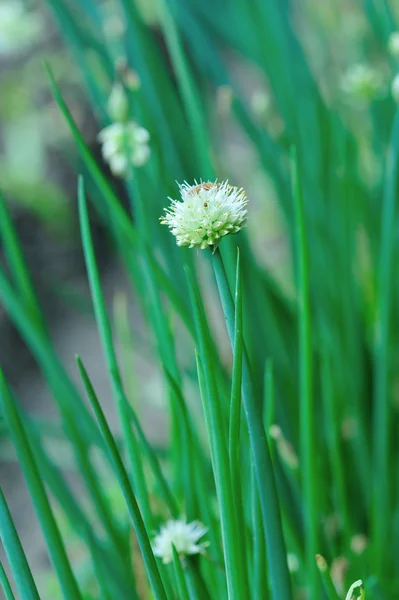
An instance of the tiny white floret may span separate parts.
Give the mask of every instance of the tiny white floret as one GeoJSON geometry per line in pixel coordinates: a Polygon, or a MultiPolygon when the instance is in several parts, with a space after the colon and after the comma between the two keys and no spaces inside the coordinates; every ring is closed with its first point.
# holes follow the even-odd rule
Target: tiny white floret
{"type": "Polygon", "coordinates": [[[212,245],[215,250],[221,238],[229,234],[238,232],[245,227],[247,219],[247,198],[244,190],[230,185],[227,181],[221,183],[215,182],[203,182],[190,185],[186,182],[179,185],[181,200],[170,199],[172,204],[165,211],[165,215],[161,217],[161,223],[168,225],[179,246],[197,247],[201,249],[205,249],[212,245]]]}
{"type": "Polygon", "coordinates": [[[173,545],[179,555],[192,555],[204,553],[205,549],[209,544],[209,542],[200,542],[200,539],[207,533],[208,528],[198,521],[195,521],[187,523],[185,519],[169,520],[162,526],[159,532],[154,539],[152,545],[154,556],[161,558],[163,563],[167,564],[173,561],[173,545]]]}

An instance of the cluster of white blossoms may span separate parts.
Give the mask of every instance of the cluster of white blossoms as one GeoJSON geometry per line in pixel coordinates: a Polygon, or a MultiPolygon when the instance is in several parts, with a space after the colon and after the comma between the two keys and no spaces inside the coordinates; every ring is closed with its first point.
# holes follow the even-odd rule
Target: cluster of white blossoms
{"type": "Polygon", "coordinates": [[[230,185],[226,181],[221,183],[215,182],[196,183],[192,186],[186,182],[179,185],[181,200],[175,200],[170,198],[171,204],[169,208],[165,209],[166,214],[161,217],[161,223],[168,225],[179,246],[197,247],[204,250],[210,246],[216,248],[221,238],[229,234],[238,232],[245,227],[247,218],[247,198],[244,190],[230,185]]]}
{"type": "Polygon", "coordinates": [[[162,559],[163,563],[167,564],[173,561],[173,546],[179,555],[192,555],[204,553],[205,549],[209,544],[209,542],[198,542],[207,532],[208,528],[198,521],[187,523],[186,520],[181,519],[179,520],[169,520],[161,527],[160,531],[153,540],[152,546],[154,555],[162,559]]]}
{"type": "Polygon", "coordinates": [[[22,0],[2,0],[0,3],[0,21],[1,25],[0,32],[0,55],[10,55],[16,52],[18,53],[22,51],[33,43],[39,40],[44,28],[44,21],[42,16],[38,10],[30,9],[26,6],[22,0]]]}
{"type": "Polygon", "coordinates": [[[150,149],[149,145],[150,137],[149,132],[132,120],[128,120],[129,112],[129,105],[125,90],[120,84],[115,84],[108,101],[108,112],[111,118],[114,122],[110,125],[99,132],[98,138],[102,145],[102,154],[104,159],[109,165],[111,170],[114,175],[123,177],[128,173],[129,166],[140,167],[147,163],[150,157],[150,149]]]}
{"type": "Polygon", "coordinates": [[[344,75],[341,82],[342,89],[349,98],[357,103],[365,104],[373,100],[380,95],[384,87],[384,82],[380,71],[367,64],[355,64],[350,67],[344,75]]]}
{"type": "Polygon", "coordinates": [[[150,149],[148,144],[150,137],[148,131],[133,121],[125,123],[114,123],[100,131],[98,138],[102,144],[102,154],[105,161],[109,163],[110,168],[113,174],[118,176],[122,176],[126,175],[130,164],[136,167],[141,167],[150,159],[150,149]]]}

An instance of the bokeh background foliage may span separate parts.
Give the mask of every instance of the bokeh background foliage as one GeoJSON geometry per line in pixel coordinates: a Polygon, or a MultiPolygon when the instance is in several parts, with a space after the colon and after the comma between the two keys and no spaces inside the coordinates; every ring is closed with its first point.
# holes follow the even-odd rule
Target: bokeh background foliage
{"type": "MultiPolygon", "coordinates": [[[[394,599],[399,595],[398,548],[398,408],[397,209],[396,205],[399,122],[388,88],[396,65],[385,49],[398,20],[392,5],[383,1],[317,3],[310,1],[179,0],[99,2],[88,0],[48,0],[47,5],[82,77],[85,102],[100,129],[110,124],[107,103],[114,82],[121,82],[128,96],[130,116],[151,133],[151,160],[118,184],[95,158],[67,96],[59,86],[58,65],[47,56],[48,84],[78,149],[80,229],[93,306],[120,425],[114,439],[100,413],[101,390],[94,390],[81,360],[78,364],[85,390],[76,386],[58,359],[4,199],[0,204],[0,228],[6,264],[0,271],[0,300],[35,358],[53,394],[63,433],[72,446],[78,482],[72,483],[56,465],[46,442],[52,427],[22,409],[3,376],[1,380],[2,410],[42,526],[56,576],[39,577],[39,597],[3,497],[0,502],[2,533],[16,586],[22,598],[150,598],[291,598],[334,598],[344,597],[350,582],[362,578],[369,599],[394,599]],[[158,222],[168,197],[177,197],[177,182],[217,178],[245,186],[250,200],[249,229],[220,243],[220,256],[176,247],[174,236],[158,222]],[[101,220],[147,323],[149,338],[137,340],[129,329],[129,310],[107,315],[92,239],[86,193],[95,217],[101,220]],[[151,351],[163,375],[170,436],[168,448],[150,445],[141,426],[140,374],[131,379],[131,348],[138,342],[151,351]],[[166,518],[199,519],[209,527],[207,557],[194,557],[165,567],[153,558],[148,539],[166,518]],[[232,440],[216,426],[231,419],[230,401],[240,388],[240,361],[250,365],[243,373],[244,407],[247,375],[257,416],[267,434],[274,472],[264,464],[269,486],[261,491],[256,483],[257,460],[250,443],[251,419],[246,410],[232,440]],[[347,67],[364,62],[381,72],[381,90],[373,97],[349,99],[339,81],[347,67]],[[232,507],[219,501],[231,484],[212,475],[211,462],[225,455],[228,443],[234,502],[232,507]],[[264,508],[275,478],[286,547],[264,508]],[[220,296],[235,350],[230,353],[217,289],[220,296]],[[320,574],[314,555],[323,554],[329,566],[320,574]],[[228,535],[229,516],[235,512],[241,517],[228,535]],[[298,561],[288,571],[283,551],[298,561]],[[239,342],[241,309],[245,352],[239,342]],[[199,406],[202,395],[206,426],[199,406]],[[276,254],[272,240],[284,249],[276,254]]],[[[3,570],[0,576],[7,599],[12,597],[3,570]]]]}

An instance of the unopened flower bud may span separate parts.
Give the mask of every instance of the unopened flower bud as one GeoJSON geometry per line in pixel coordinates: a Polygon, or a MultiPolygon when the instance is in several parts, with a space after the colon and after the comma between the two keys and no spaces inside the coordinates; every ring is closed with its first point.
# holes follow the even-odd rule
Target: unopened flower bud
{"type": "Polygon", "coordinates": [[[367,547],[368,543],[368,539],[365,535],[360,533],[355,535],[351,538],[350,545],[351,549],[355,554],[360,555],[364,552],[367,547]]]}
{"type": "Polygon", "coordinates": [[[282,460],[286,463],[289,468],[293,469],[297,469],[299,464],[298,458],[292,446],[284,436],[279,426],[275,424],[270,426],[269,433],[270,437],[275,440],[278,451],[282,460]]]}
{"type": "Polygon", "coordinates": [[[341,556],[333,560],[330,571],[332,580],[336,589],[340,595],[344,592],[344,586],[345,578],[348,567],[348,561],[345,557],[341,556]]]}
{"type": "Polygon", "coordinates": [[[120,83],[115,83],[110,94],[107,105],[108,113],[113,122],[120,123],[126,122],[129,116],[129,103],[127,95],[123,87],[120,83]]]}
{"type": "Polygon", "coordinates": [[[399,104],[399,72],[394,78],[391,85],[391,93],[393,98],[395,102],[399,104]]]}
{"type": "Polygon", "coordinates": [[[328,568],[327,562],[323,556],[319,554],[316,554],[315,560],[316,559],[317,566],[320,572],[326,572],[328,568]]]}
{"type": "Polygon", "coordinates": [[[399,59],[399,32],[395,30],[390,36],[388,40],[388,51],[391,56],[396,59],[399,59]]]}
{"type": "Polygon", "coordinates": [[[299,569],[299,561],[297,555],[293,553],[288,553],[287,556],[287,561],[288,569],[290,573],[294,573],[298,571],[299,569]]]}
{"type": "Polygon", "coordinates": [[[271,103],[270,95],[264,90],[256,90],[252,95],[250,101],[250,105],[253,113],[258,119],[263,121],[270,115],[271,103]]]}
{"type": "Polygon", "coordinates": [[[230,114],[231,108],[234,92],[231,86],[227,85],[222,85],[217,88],[216,95],[216,100],[217,110],[218,114],[222,117],[226,117],[230,114]]]}

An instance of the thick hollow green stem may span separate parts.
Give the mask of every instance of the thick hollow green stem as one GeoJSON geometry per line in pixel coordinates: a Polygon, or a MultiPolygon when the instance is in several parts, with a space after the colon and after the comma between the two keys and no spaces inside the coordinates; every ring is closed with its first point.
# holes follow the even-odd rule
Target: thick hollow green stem
{"type": "Polygon", "coordinates": [[[199,355],[197,362],[200,388],[208,434],[220,513],[223,544],[229,600],[239,600],[248,597],[248,585],[241,555],[243,548],[237,532],[235,505],[232,489],[224,419],[216,382],[214,367],[211,357],[208,329],[198,288],[190,270],[186,269],[190,290],[197,333],[197,339],[199,355]]]}
{"type": "Polygon", "coordinates": [[[374,561],[376,572],[380,574],[386,561],[385,557],[387,549],[386,542],[389,538],[390,514],[391,509],[389,495],[390,474],[389,476],[390,461],[389,452],[391,436],[390,431],[390,419],[391,415],[390,406],[388,372],[389,374],[389,348],[392,284],[393,250],[396,225],[395,219],[399,148],[399,109],[395,116],[387,159],[381,231],[381,242],[377,302],[377,315],[374,353],[375,375],[374,400],[374,469],[375,479],[373,487],[374,491],[373,514],[374,554],[374,561]]]}
{"type": "MultiPolygon", "coordinates": [[[[270,581],[273,600],[288,600],[292,599],[290,578],[288,570],[285,545],[279,504],[271,457],[263,425],[261,399],[255,396],[246,348],[243,343],[243,365],[242,388],[243,406],[249,432],[253,460],[259,492],[259,496],[265,532],[270,581]]],[[[230,340],[234,346],[234,303],[219,248],[213,253],[213,265],[230,340]]]]}
{"type": "Polygon", "coordinates": [[[305,225],[304,206],[297,164],[296,156],[293,152],[292,165],[292,182],[296,231],[295,229],[296,251],[298,258],[298,279],[299,327],[299,342],[300,434],[300,460],[304,501],[305,543],[306,562],[309,575],[310,589],[310,600],[318,600],[320,596],[320,581],[315,560],[315,556],[318,551],[318,511],[315,436],[313,383],[312,337],[309,280],[309,269],[308,250],[305,225]]]}

